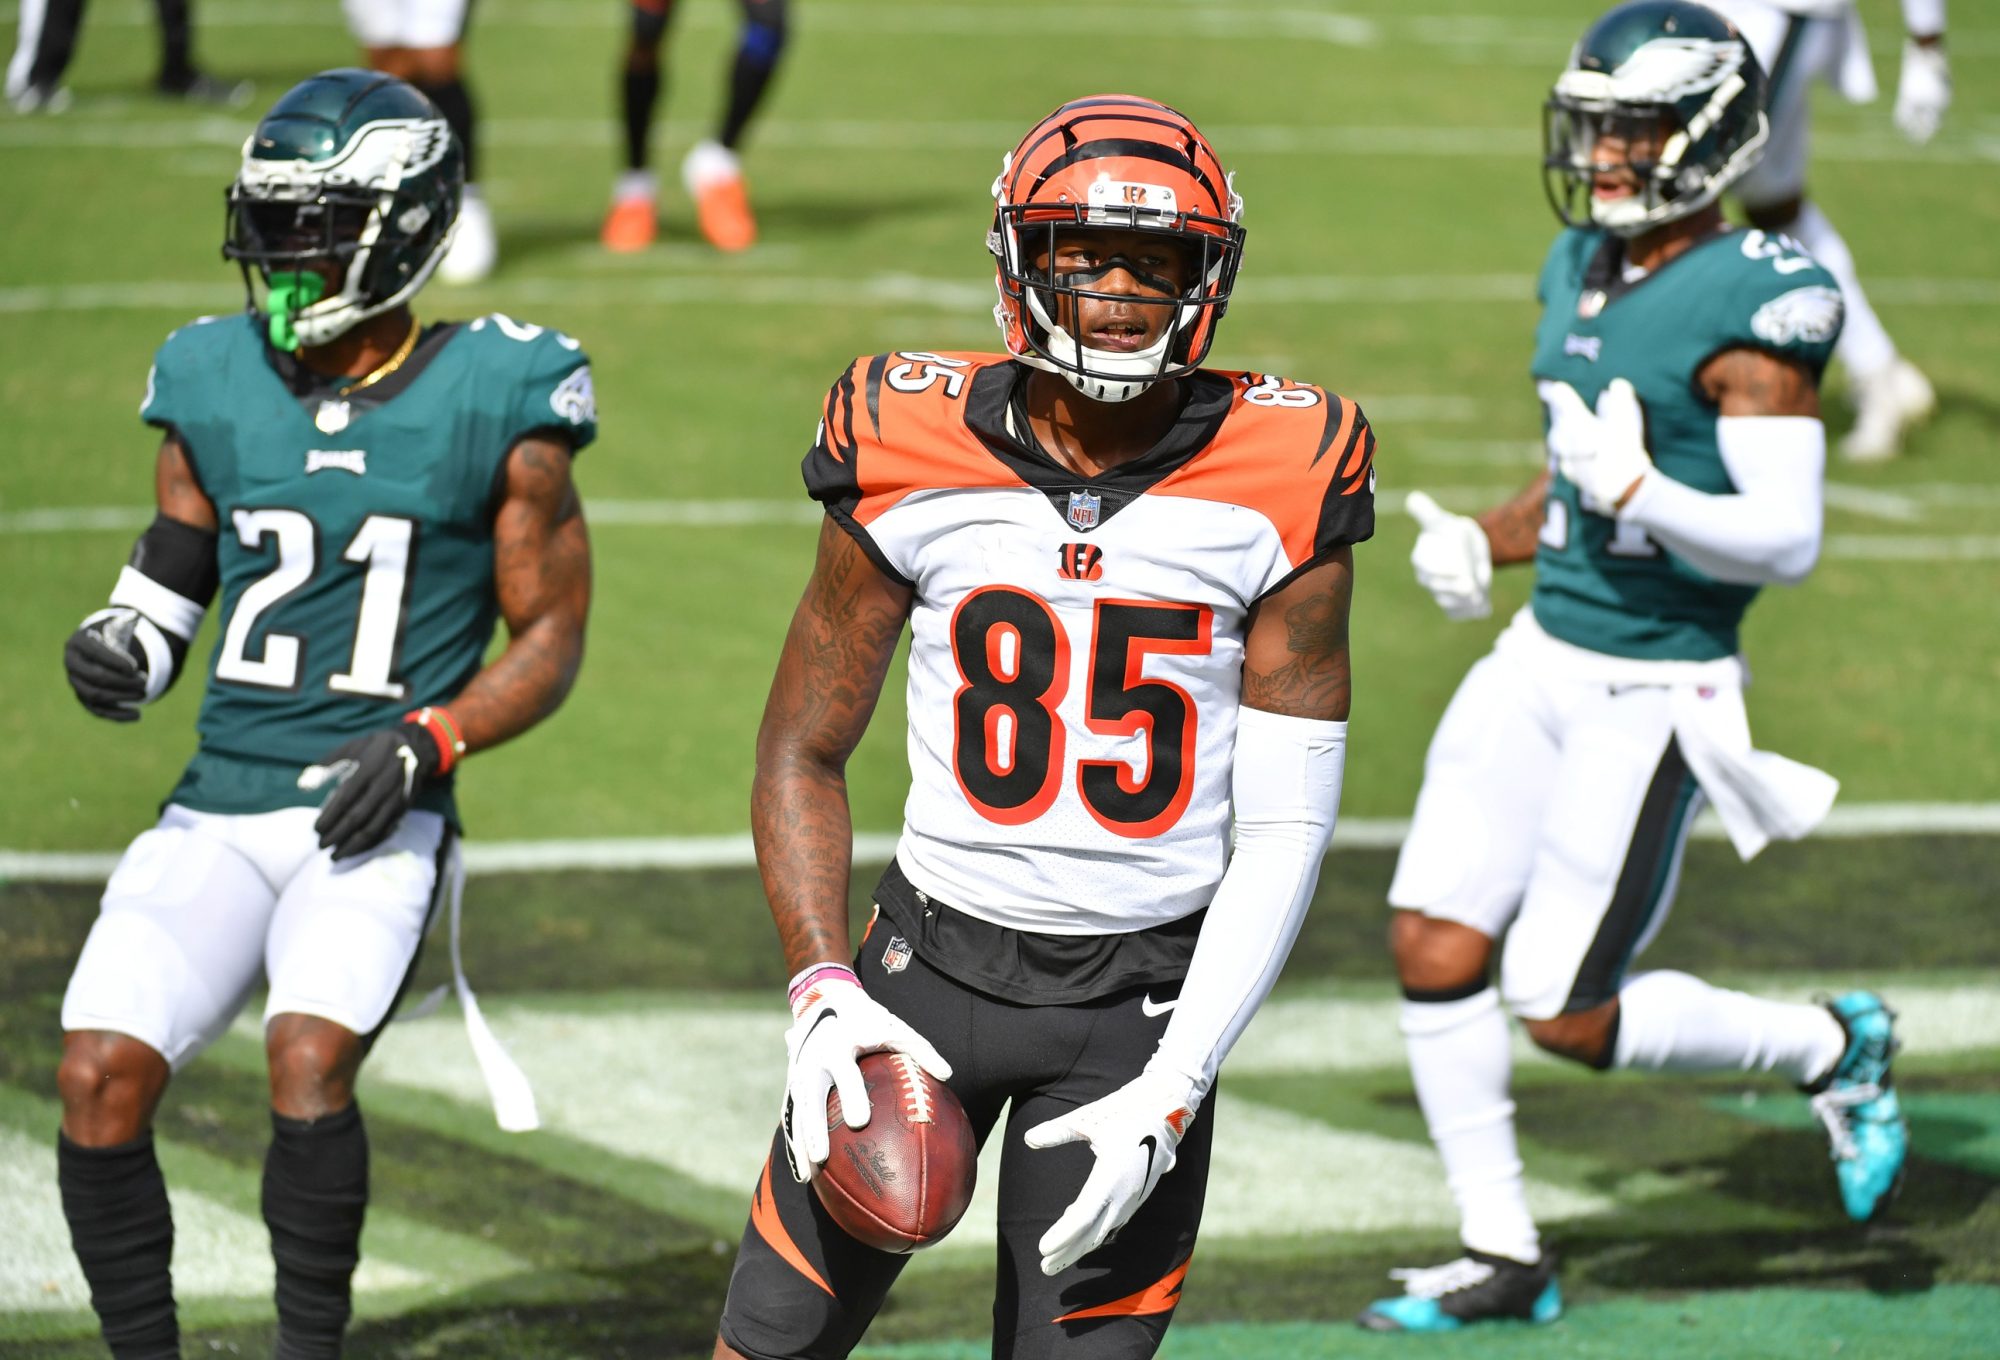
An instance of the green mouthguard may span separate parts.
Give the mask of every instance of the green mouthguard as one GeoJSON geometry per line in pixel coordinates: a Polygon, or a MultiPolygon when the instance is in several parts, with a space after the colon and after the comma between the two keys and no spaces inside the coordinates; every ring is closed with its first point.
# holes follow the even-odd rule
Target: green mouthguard
{"type": "Polygon", "coordinates": [[[268,290],[266,298],[270,341],[275,347],[288,352],[297,350],[300,343],[293,326],[293,317],[323,298],[326,292],[326,281],[320,274],[310,271],[273,271],[267,276],[268,290]]]}

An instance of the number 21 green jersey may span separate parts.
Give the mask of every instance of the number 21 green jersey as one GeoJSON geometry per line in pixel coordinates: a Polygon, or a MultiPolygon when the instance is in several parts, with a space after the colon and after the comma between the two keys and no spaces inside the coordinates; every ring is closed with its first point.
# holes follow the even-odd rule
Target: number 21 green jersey
{"type": "MultiPolygon", "coordinates": [[[[344,741],[455,695],[480,667],[497,618],[492,534],[507,455],[523,436],[544,430],[579,450],[596,434],[588,360],[569,337],[498,315],[426,328],[408,360],[384,380],[365,388],[319,380],[266,343],[258,317],[243,314],[205,319],[174,332],[158,352],[141,416],[175,433],[219,518],[220,627],[199,719],[200,747],[170,800],[207,812],[244,813],[320,803],[326,792],[299,790],[298,774],[344,741]]],[[[452,815],[449,782],[425,790],[416,805],[452,815]]]]}

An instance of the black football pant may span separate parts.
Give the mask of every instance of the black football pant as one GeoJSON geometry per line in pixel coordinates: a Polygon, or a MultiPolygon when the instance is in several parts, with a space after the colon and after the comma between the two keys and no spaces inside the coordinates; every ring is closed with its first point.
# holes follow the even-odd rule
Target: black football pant
{"type": "MultiPolygon", "coordinates": [[[[85,0],[21,0],[16,52],[8,70],[9,94],[30,85],[52,88],[60,82],[73,58],[84,13],[85,0]]],[[[159,78],[161,85],[179,85],[192,73],[190,0],[154,0],[161,30],[162,56],[159,78]]]]}
{"type": "MultiPolygon", "coordinates": [[[[879,918],[855,964],[868,992],[931,1041],[954,1069],[949,1085],[964,1106],[982,1145],[997,1128],[1002,1139],[993,1355],[999,1360],[1143,1358],[1155,1354],[1171,1319],[1194,1246],[1208,1175],[1214,1112],[1213,1095],[1179,1147],[1178,1162],[1116,1239],[1052,1279],[1042,1274],[1038,1241],[1076,1196],[1095,1159],[1087,1143],[1031,1151],[1022,1140],[1026,1129],[1115,1091],[1141,1071],[1171,1016],[1158,1005],[1177,995],[1177,986],[1139,987],[1073,1006],[1025,1006],[987,997],[911,957],[901,971],[887,972],[883,959],[891,925],[879,918]]],[[[857,1345],[907,1258],[858,1244],[833,1223],[810,1188],[793,1181],[780,1132],[762,1173],[733,1272],[721,1326],[722,1339],[751,1360],[836,1360],[857,1345]]]]}

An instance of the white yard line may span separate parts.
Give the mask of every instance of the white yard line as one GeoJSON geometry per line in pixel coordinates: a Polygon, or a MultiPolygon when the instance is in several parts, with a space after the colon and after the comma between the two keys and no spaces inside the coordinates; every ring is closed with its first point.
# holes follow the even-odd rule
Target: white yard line
{"type": "MultiPolygon", "coordinates": [[[[586,514],[594,525],[718,528],[817,524],[822,512],[803,496],[783,499],[644,499],[592,498],[586,502],[586,514]]],[[[1829,556],[1863,560],[1964,560],[1994,557],[1999,540],[1988,536],[1899,536],[1833,535],[1828,541],[1829,556]]],[[[132,531],[151,522],[152,507],[132,505],[51,507],[0,512],[0,536],[132,531]]],[[[1825,499],[1831,507],[1886,521],[1911,522],[1924,518],[1924,505],[1950,506],[1961,503],[1945,484],[1930,484],[1920,497],[1829,482],[1825,499]]],[[[1534,440],[1506,441],[1415,439],[1405,445],[1412,454],[1433,462],[1525,468],[1540,462],[1541,443],[1534,440]]],[[[1443,503],[1462,508],[1483,508],[1494,497],[1514,490],[1511,482],[1433,485],[1423,488],[1443,503]]],[[[1385,514],[1401,512],[1407,491],[1384,487],[1378,494],[1378,510],[1385,514]]],[[[1415,408],[1422,399],[1388,399],[1362,403],[1369,412],[1406,400],[1415,408]]],[[[1988,488],[1965,487],[1969,502],[1988,488]]]]}
{"type": "MultiPolygon", "coordinates": [[[[29,1136],[0,1125],[0,1203],[6,1204],[6,1230],[0,1233],[0,1313],[87,1310],[90,1293],[72,1251],[58,1193],[54,1139],[29,1136]]],[[[176,1186],[168,1190],[176,1236],[172,1263],[175,1293],[181,1298],[268,1297],[274,1285],[268,1231],[255,1215],[229,1207],[198,1191],[176,1186]]],[[[436,1282],[425,1271],[372,1255],[362,1260],[354,1285],[360,1294],[412,1289],[436,1282]]]]}
{"type": "MultiPolygon", "coordinates": [[[[467,871],[472,874],[597,870],[749,868],[756,862],[749,834],[717,836],[560,839],[505,842],[467,841],[464,852],[467,871]]],[[[2000,803],[1863,803],[1836,807],[1813,835],[1831,839],[1915,835],[2000,835],[2000,803]]],[[[116,864],[119,852],[48,852],[0,849],[0,881],[102,883],[116,864]]],[[[1407,819],[1344,817],[1337,823],[1333,849],[1394,849],[1402,843],[1409,825],[1407,819]]],[[[860,833],[855,835],[854,856],[858,863],[885,863],[894,855],[896,832],[860,833]]],[[[1697,819],[1692,835],[1699,840],[1722,841],[1727,837],[1710,810],[1697,819]]]]}
{"type": "Polygon", "coordinates": [[[1899,523],[1913,523],[1923,519],[1923,508],[1911,497],[1901,493],[1832,482],[1827,482],[1822,490],[1826,507],[1870,518],[1899,523]]]}
{"type": "MultiPolygon", "coordinates": [[[[1532,124],[1504,127],[1453,125],[1311,125],[1223,123],[1206,130],[1234,156],[1486,158],[1536,155],[1540,142],[1532,124]]],[[[775,119],[757,126],[759,150],[850,151],[864,154],[981,151],[997,156],[1020,136],[1020,125],[1002,120],[892,120],[831,118],[816,120],[775,119]]],[[[151,120],[119,107],[116,117],[23,118],[0,125],[0,147],[118,151],[214,146],[237,150],[254,121],[254,115],[151,120]]],[[[2000,162],[2000,136],[1962,131],[1949,124],[1935,143],[1915,148],[1888,131],[1863,134],[1815,133],[1814,156],[1821,161],[1945,167],[2000,162]]],[[[617,131],[611,118],[495,118],[482,123],[482,141],[495,146],[587,150],[612,144],[617,131]]],[[[708,125],[695,120],[668,120],[659,127],[662,140],[677,145],[707,134],[708,125]]]]}
{"type": "Polygon", "coordinates": [[[1890,562],[1987,561],[2000,560],[2000,535],[1906,535],[1830,535],[1824,540],[1823,554],[1829,558],[1890,562]]]}
{"type": "MultiPolygon", "coordinates": [[[[530,1078],[549,1129],[620,1155],[667,1166],[700,1183],[740,1195],[748,1190],[770,1145],[782,1076],[784,1012],[771,1008],[731,1009],[662,994],[656,1002],[612,1011],[487,1003],[496,1030],[530,1078]],[[590,1055],[646,1053],[647,1081],[626,1084],[618,1101],[603,1100],[601,1066],[590,1055]],[[699,1126],[701,1139],[662,1132],[699,1126]]],[[[1433,1153],[1423,1142],[1346,1129],[1236,1094],[1227,1079],[1220,1087],[1217,1146],[1203,1233],[1219,1237],[1286,1235],[1334,1222],[1349,1231],[1451,1226],[1456,1220],[1433,1153]],[[1272,1167],[1317,1167],[1313,1177],[1273,1177],[1272,1167]]],[[[1395,998],[1378,989],[1368,997],[1280,997],[1263,1007],[1229,1060],[1228,1073],[1339,1081],[1341,1072],[1402,1069],[1406,1061],[1395,998]]],[[[439,1094],[476,1109],[485,1103],[480,1078],[452,1021],[442,1018],[391,1025],[371,1059],[372,1081],[439,1094]]],[[[1911,985],[1892,991],[1906,1052],[1925,1055],[1980,1051],[2000,1045],[2000,1009],[1994,987],[1911,985]]],[[[1590,1191],[1531,1179],[1529,1198],[1539,1217],[1561,1219],[1607,1212],[1616,1204],[1673,1188],[1655,1181],[1594,1184],[1590,1191]]],[[[991,1245],[999,1138],[983,1154],[974,1206],[942,1251],[991,1245]]],[[[1773,978],[1759,990],[1801,1002],[1812,998],[1805,982],[1773,978]]],[[[1522,1063],[1553,1063],[1516,1036],[1516,1055],[1522,1063]]],[[[1774,1083],[1751,1083],[1776,1099],[1798,1099],[1774,1083]]]]}
{"type": "MultiPolygon", "coordinates": [[[[640,307],[716,303],[761,307],[884,306],[972,314],[990,311],[994,292],[990,280],[968,275],[943,280],[896,272],[855,278],[710,273],[576,278],[503,276],[456,296],[486,304],[640,307]]],[[[1262,306],[1348,304],[1530,305],[1535,283],[1528,274],[1415,275],[1298,275],[1243,280],[1236,298],[1262,306]]],[[[0,288],[0,314],[73,313],[112,311],[218,312],[240,307],[244,294],[232,279],[43,285],[0,288]]],[[[2000,305],[2000,278],[1881,278],[1869,280],[1870,296],[1903,307],[1988,307],[2000,305]]]]}

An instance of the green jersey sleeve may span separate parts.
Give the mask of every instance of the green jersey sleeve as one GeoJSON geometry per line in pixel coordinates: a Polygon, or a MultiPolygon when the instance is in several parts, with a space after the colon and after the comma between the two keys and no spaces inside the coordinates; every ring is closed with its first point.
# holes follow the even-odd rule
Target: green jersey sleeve
{"type": "Polygon", "coordinates": [[[1844,303],[1835,278],[1788,237],[1746,230],[1738,244],[1730,287],[1710,294],[1714,304],[1712,353],[1738,348],[1758,349],[1799,363],[1817,376],[1822,373],[1832,355],[1844,322],[1844,303]]]}
{"type": "Polygon", "coordinates": [[[506,446],[538,430],[558,434],[575,453],[594,441],[598,429],[590,362],[576,340],[555,330],[545,330],[523,346],[522,367],[515,388],[506,446]]]}
{"type": "Polygon", "coordinates": [[[214,384],[215,341],[224,338],[216,323],[230,321],[230,317],[202,317],[170,333],[156,352],[138,414],[145,424],[165,430],[177,430],[200,421],[207,410],[202,395],[214,384]]]}

